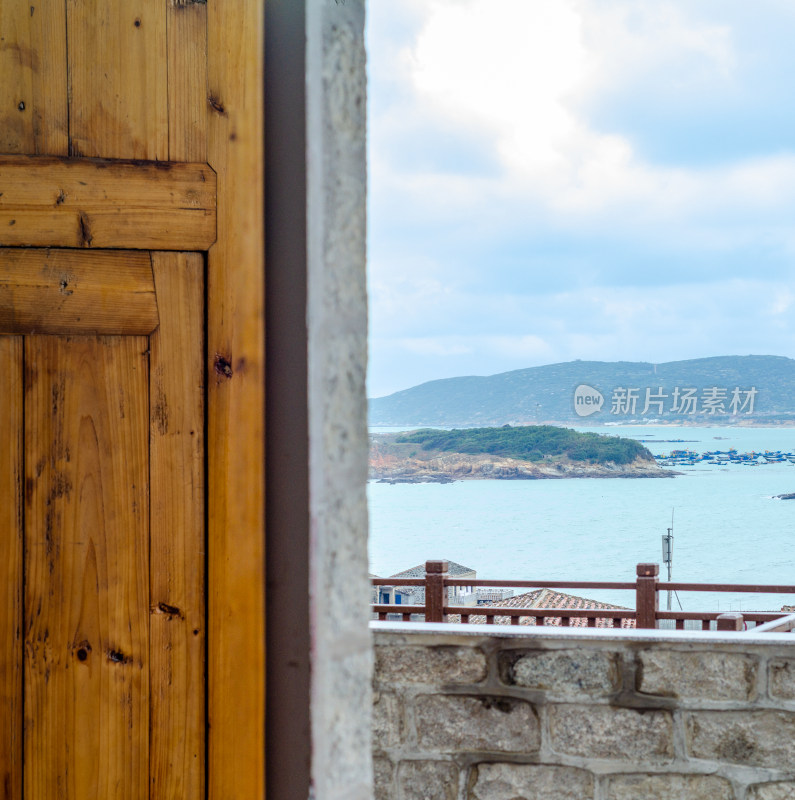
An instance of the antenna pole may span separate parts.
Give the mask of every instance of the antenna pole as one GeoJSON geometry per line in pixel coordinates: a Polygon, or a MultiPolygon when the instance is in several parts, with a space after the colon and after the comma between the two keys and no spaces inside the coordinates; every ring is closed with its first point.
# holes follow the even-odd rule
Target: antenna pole
{"type": "MultiPolygon", "coordinates": [[[[667,609],[668,611],[672,610],[672,591],[669,589],[667,593],[667,609]]],[[[672,576],[672,562],[670,559],[667,564],[668,582],[671,582],[672,576]]],[[[672,535],[672,529],[668,528],[668,534],[669,546],[672,545],[673,536],[672,535]]]]}
{"type": "MultiPolygon", "coordinates": [[[[674,511],[672,508],[672,519],[671,526],[667,530],[667,535],[662,536],[662,543],[663,561],[667,566],[667,571],[668,581],[670,584],[672,577],[673,541],[673,527],[674,511]]],[[[672,590],[667,590],[667,610],[672,611],[672,590]]]]}

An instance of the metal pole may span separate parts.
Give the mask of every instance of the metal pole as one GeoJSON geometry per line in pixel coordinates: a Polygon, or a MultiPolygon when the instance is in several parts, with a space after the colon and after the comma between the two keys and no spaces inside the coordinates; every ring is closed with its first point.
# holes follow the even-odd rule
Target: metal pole
{"type": "MultiPolygon", "coordinates": [[[[670,583],[672,578],[672,557],[671,548],[672,540],[671,529],[668,529],[669,551],[669,558],[667,565],[668,582],[670,583]]],[[[672,611],[672,590],[669,589],[667,593],[667,610],[672,611]]]]}
{"type": "MultiPolygon", "coordinates": [[[[672,550],[673,544],[673,515],[672,518],[672,526],[667,529],[667,534],[662,537],[663,562],[667,565],[668,582],[670,583],[672,578],[672,566],[673,554],[672,550]]],[[[672,610],[672,591],[669,589],[667,593],[667,611],[672,610]]]]}

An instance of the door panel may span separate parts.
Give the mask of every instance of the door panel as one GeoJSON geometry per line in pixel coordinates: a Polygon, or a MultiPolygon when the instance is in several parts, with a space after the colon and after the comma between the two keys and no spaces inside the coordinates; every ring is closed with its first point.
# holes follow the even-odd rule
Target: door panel
{"type": "Polygon", "coordinates": [[[161,0],[126,0],[122,5],[104,0],[67,0],[67,20],[70,115],[70,155],[110,158],[129,158],[168,161],[168,127],[166,49],[166,3],[161,0]]]}
{"type": "Polygon", "coordinates": [[[0,799],[7,800],[21,798],[22,778],[22,744],[23,726],[22,591],[23,525],[22,492],[23,396],[23,339],[18,336],[0,336],[0,471],[0,799]]]}
{"type": "Polygon", "coordinates": [[[76,799],[108,797],[137,800],[148,796],[149,557],[148,467],[148,340],[144,337],[83,337],[31,336],[25,340],[25,755],[24,788],[26,800],[76,799]]]}
{"type": "Polygon", "coordinates": [[[102,800],[109,797],[136,800],[204,797],[206,733],[204,298],[204,258],[201,253],[156,252],[0,251],[0,267],[6,266],[6,294],[0,293],[0,333],[27,331],[27,336],[0,335],[0,413],[7,424],[0,427],[0,511],[4,523],[0,540],[0,582],[4,596],[0,618],[0,798],[102,800]],[[120,325],[132,330],[154,328],[150,335],[92,335],[84,331],[112,327],[112,310],[127,304],[117,317],[120,325]],[[79,307],[75,312],[71,295],[63,296],[59,269],[66,266],[79,307]],[[130,325],[127,312],[143,299],[149,310],[130,325]],[[118,280],[108,277],[108,264],[118,267],[118,280]],[[73,326],[75,334],[55,335],[73,326]],[[47,314],[32,319],[47,304],[47,314]]]}
{"type": "Polygon", "coordinates": [[[151,776],[152,798],[204,798],[205,706],[205,565],[206,557],[204,511],[204,341],[203,282],[204,260],[200,253],[152,253],[152,262],[161,323],[150,339],[151,378],[150,383],[151,564],[150,573],[151,776]]]}
{"type": "Polygon", "coordinates": [[[4,333],[38,333],[55,334],[80,333],[149,335],[158,325],[158,313],[150,254],[145,252],[115,251],[83,251],[28,248],[1,248],[0,253],[0,316],[4,333]]]}
{"type": "Polygon", "coordinates": [[[216,175],[207,165],[169,162],[143,164],[128,161],[44,158],[0,155],[0,246],[12,247],[127,248],[141,250],[205,250],[216,239],[216,175]]]}
{"type": "Polygon", "coordinates": [[[0,153],[68,156],[68,132],[66,6],[63,0],[4,0],[0,5],[0,40],[5,44],[0,49],[0,119],[0,153]]]}

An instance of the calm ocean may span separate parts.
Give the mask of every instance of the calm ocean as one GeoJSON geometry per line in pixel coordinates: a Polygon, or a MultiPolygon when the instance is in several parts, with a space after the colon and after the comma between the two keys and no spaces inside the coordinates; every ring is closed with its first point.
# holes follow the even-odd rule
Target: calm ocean
{"type": "MultiPolygon", "coordinates": [[[[788,462],[750,467],[740,465],[676,467],[683,474],[672,479],[570,479],[527,481],[461,481],[450,484],[369,484],[371,571],[383,577],[433,558],[446,558],[474,568],[479,578],[529,579],[634,580],[636,562],[661,562],[661,538],[674,515],[673,580],[695,582],[795,584],[795,501],[772,500],[773,495],[795,492],[795,465],[788,462]]],[[[607,428],[577,428],[641,439],[654,454],[667,453],[674,449],[760,451],[767,449],[795,452],[795,428],[753,428],[618,426],[607,428]],[[673,439],[688,440],[681,443],[664,442],[673,439]]],[[[784,603],[795,604],[795,596],[679,593],[683,610],[714,609],[725,611],[778,609],[784,603]]],[[[632,593],[574,590],[570,593],[630,606],[635,603],[632,593]]]]}

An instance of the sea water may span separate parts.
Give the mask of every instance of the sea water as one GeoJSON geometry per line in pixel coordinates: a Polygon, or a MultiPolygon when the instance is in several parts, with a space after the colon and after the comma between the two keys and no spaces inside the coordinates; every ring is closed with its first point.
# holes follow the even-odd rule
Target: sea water
{"type": "MultiPolygon", "coordinates": [[[[673,580],[681,582],[795,584],[795,500],[775,500],[774,495],[795,492],[795,465],[787,462],[755,466],[699,464],[669,468],[681,474],[668,479],[569,479],[521,481],[475,480],[441,484],[369,484],[371,572],[384,577],[431,559],[448,559],[471,567],[483,579],[633,581],[637,562],[659,562],[661,579],[668,577],[661,559],[661,538],[673,521],[673,580]]],[[[618,426],[579,429],[640,439],[655,455],[685,448],[698,452],[735,449],[741,452],[776,450],[795,453],[795,428],[682,427],[618,426]]],[[[672,609],[736,611],[777,610],[784,604],[795,604],[795,596],[679,592],[672,609]]],[[[633,607],[633,593],[571,589],[570,593],[633,607]]]]}

